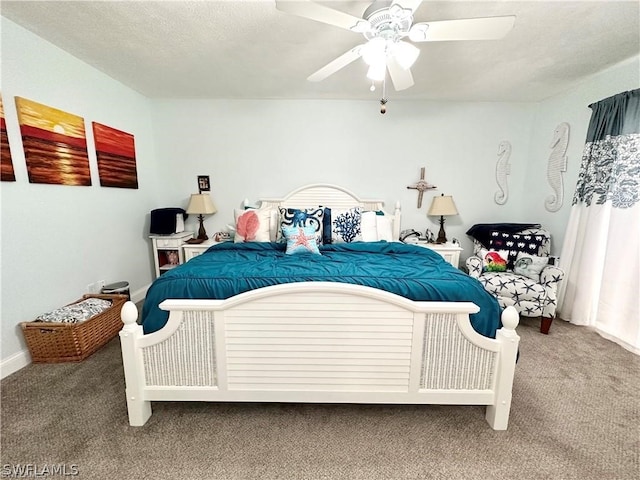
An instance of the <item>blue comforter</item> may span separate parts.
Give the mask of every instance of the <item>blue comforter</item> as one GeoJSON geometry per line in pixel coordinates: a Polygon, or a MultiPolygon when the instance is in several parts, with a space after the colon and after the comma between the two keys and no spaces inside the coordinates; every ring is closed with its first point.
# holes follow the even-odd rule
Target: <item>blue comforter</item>
{"type": "Polygon", "coordinates": [[[146,334],[162,328],[168,319],[168,313],[157,308],[164,299],[224,299],[254,289],[277,284],[308,281],[344,282],[375,287],[416,301],[471,301],[480,307],[480,312],[471,316],[472,325],[479,334],[494,338],[496,329],[500,327],[500,308],[494,297],[487,293],[479,282],[449,264],[437,253],[429,249],[395,242],[360,242],[320,246],[321,255],[313,254],[285,255],[285,244],[273,243],[235,243],[228,242],[212,246],[204,253],[162,275],[153,283],[148,291],[143,308],[142,326],[146,334]]]}

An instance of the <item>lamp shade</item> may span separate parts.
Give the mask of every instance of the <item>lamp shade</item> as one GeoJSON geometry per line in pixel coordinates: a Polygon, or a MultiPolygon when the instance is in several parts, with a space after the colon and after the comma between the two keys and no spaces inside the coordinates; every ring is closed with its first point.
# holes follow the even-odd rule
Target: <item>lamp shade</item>
{"type": "Polygon", "coordinates": [[[208,215],[215,214],[217,210],[209,195],[207,194],[192,194],[190,198],[186,213],[191,214],[208,215]]]}
{"type": "Polygon", "coordinates": [[[433,197],[432,202],[428,211],[426,215],[435,216],[441,216],[458,215],[458,211],[451,195],[444,196],[444,194],[440,196],[433,197]]]}

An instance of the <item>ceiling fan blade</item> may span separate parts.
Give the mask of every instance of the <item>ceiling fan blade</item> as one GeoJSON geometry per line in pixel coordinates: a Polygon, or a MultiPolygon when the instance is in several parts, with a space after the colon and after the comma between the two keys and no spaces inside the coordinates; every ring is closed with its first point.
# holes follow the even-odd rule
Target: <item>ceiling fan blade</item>
{"type": "Polygon", "coordinates": [[[404,90],[414,85],[414,81],[410,69],[403,69],[395,59],[394,57],[387,57],[387,67],[395,90],[398,91],[404,90]]]}
{"type": "Polygon", "coordinates": [[[367,31],[372,27],[367,21],[343,12],[321,5],[309,0],[276,0],[276,8],[281,11],[290,14],[295,15],[349,30],[361,32],[367,31]]]}
{"type": "Polygon", "coordinates": [[[403,8],[409,9],[413,12],[415,12],[422,2],[424,0],[393,0],[391,5],[396,5],[396,4],[402,7],[403,8]]]}
{"type": "Polygon", "coordinates": [[[417,23],[412,26],[408,37],[415,42],[442,41],[477,40],[490,40],[503,38],[513,28],[516,16],[503,16],[453,20],[426,22],[417,23]]]}
{"type": "Polygon", "coordinates": [[[307,80],[315,82],[318,82],[323,80],[344,67],[361,57],[361,46],[357,46],[332,61],[308,77],[307,80]]]}

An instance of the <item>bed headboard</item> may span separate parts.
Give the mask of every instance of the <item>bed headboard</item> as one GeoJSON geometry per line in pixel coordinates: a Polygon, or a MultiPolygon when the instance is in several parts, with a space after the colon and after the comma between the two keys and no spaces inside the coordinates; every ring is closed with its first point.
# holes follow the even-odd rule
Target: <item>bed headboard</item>
{"type": "Polygon", "coordinates": [[[260,208],[274,208],[278,207],[301,208],[305,208],[316,205],[330,208],[343,209],[359,206],[364,210],[383,211],[393,219],[392,227],[394,239],[399,239],[401,222],[401,212],[400,203],[396,202],[394,212],[390,213],[384,210],[384,202],[380,200],[363,200],[347,189],[335,185],[327,184],[312,184],[301,187],[291,192],[282,198],[267,198],[261,199],[260,208]]]}

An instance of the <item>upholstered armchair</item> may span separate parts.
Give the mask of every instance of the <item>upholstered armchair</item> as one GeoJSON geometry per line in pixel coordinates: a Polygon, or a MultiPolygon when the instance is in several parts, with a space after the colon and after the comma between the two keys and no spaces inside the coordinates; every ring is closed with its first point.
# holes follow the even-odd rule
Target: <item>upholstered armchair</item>
{"type": "Polygon", "coordinates": [[[522,317],[541,317],[540,332],[547,335],[555,315],[558,287],[564,276],[564,272],[556,266],[548,263],[551,247],[549,232],[541,228],[530,228],[517,231],[517,225],[510,224],[507,232],[499,230],[501,224],[495,224],[496,230],[489,230],[488,224],[484,224],[484,229],[476,229],[474,225],[467,233],[474,239],[474,255],[465,260],[469,275],[479,280],[487,291],[496,297],[501,307],[514,306],[522,317]],[[478,232],[484,230],[484,235],[472,235],[475,228],[478,232]]]}

